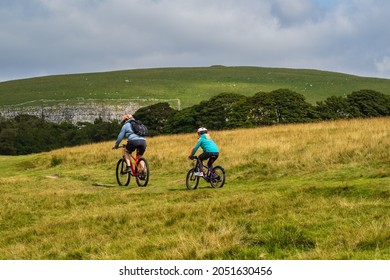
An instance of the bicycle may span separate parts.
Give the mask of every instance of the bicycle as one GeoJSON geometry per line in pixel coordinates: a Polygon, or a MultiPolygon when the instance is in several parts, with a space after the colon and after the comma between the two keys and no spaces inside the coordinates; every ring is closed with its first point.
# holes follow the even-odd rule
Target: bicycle
{"type": "Polygon", "coordinates": [[[135,158],[131,153],[130,156],[130,172],[126,172],[126,167],[127,167],[125,159],[125,149],[126,145],[123,144],[121,147],[123,149],[123,153],[122,158],[119,159],[116,166],[116,177],[117,181],[120,186],[128,186],[129,183],[132,176],[136,178],[137,185],[140,187],[146,187],[148,183],[150,174],[149,166],[148,161],[144,158],[139,156],[137,150],[135,158]]]}
{"type": "Polygon", "coordinates": [[[197,172],[199,168],[197,165],[197,157],[193,157],[193,166],[188,172],[186,178],[186,185],[187,189],[192,190],[193,190],[197,188],[199,183],[199,178],[202,177],[206,182],[210,183],[213,188],[221,188],[224,186],[226,177],[224,168],[220,166],[213,167],[213,166],[210,167],[203,165],[203,176],[197,176],[196,177],[195,172],[197,172]]]}

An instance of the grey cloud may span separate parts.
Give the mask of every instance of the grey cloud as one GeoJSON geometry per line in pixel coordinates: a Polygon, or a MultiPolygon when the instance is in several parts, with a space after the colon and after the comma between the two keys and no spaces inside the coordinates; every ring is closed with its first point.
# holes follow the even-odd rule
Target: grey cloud
{"type": "Polygon", "coordinates": [[[360,0],[341,1],[307,0],[288,1],[282,0],[207,1],[202,0],[56,0],[34,0],[30,1],[4,1],[0,3],[0,80],[51,74],[89,72],[151,67],[176,66],[206,66],[214,64],[306,68],[329,70],[361,75],[390,77],[388,44],[390,36],[386,23],[390,2],[379,0],[364,1],[360,0]]]}

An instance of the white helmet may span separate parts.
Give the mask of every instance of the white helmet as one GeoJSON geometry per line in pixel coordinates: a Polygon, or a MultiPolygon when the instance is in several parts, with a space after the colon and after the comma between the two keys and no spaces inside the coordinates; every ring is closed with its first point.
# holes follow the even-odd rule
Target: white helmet
{"type": "Polygon", "coordinates": [[[198,135],[205,134],[207,133],[207,129],[203,127],[200,127],[197,131],[198,135]]]}

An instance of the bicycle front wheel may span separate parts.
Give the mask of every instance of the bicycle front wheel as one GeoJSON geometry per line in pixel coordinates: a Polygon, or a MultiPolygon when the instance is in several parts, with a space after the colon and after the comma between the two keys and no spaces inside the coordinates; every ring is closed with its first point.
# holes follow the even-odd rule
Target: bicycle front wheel
{"type": "Polygon", "coordinates": [[[210,184],[215,188],[222,188],[225,182],[225,171],[221,166],[217,166],[213,168],[213,173],[210,177],[210,184]]]}
{"type": "Polygon", "coordinates": [[[148,183],[150,174],[149,165],[147,160],[143,158],[140,158],[137,163],[136,167],[137,173],[136,177],[136,181],[139,187],[146,187],[148,183]]]}
{"type": "Polygon", "coordinates": [[[126,172],[125,171],[126,167],[126,163],[123,157],[118,162],[116,168],[116,175],[117,183],[121,186],[128,186],[128,185],[130,181],[130,173],[126,172]]]}
{"type": "Polygon", "coordinates": [[[186,185],[187,189],[192,190],[196,189],[198,185],[199,181],[199,177],[197,176],[195,176],[195,169],[193,168],[189,170],[186,177],[186,185]]]}

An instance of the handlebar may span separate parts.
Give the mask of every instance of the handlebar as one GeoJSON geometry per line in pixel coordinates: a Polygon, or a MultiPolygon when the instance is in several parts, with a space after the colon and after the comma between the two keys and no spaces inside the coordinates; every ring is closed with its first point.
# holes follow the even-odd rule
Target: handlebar
{"type": "Polygon", "coordinates": [[[123,144],[117,147],[113,147],[112,149],[114,149],[125,148],[126,146],[126,144],[123,144]]]}

